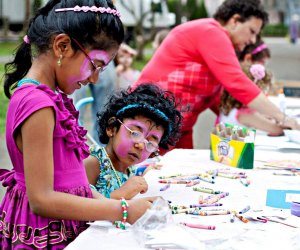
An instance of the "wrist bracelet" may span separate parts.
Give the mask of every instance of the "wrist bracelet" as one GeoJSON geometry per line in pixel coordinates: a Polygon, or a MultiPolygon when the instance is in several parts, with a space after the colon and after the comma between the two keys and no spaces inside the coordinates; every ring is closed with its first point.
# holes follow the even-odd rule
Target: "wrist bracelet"
{"type": "Polygon", "coordinates": [[[128,214],[128,204],[124,197],[121,198],[122,215],[122,221],[115,221],[114,224],[116,227],[117,228],[119,228],[124,230],[126,229],[125,225],[127,220],[128,214]]]}

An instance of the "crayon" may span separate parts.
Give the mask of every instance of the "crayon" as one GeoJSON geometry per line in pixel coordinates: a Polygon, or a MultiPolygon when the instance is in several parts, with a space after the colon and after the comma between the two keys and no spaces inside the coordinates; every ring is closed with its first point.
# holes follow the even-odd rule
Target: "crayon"
{"type": "Polygon", "coordinates": [[[194,212],[195,209],[187,208],[183,209],[180,209],[172,210],[172,214],[187,213],[194,212]]]}
{"type": "Polygon", "coordinates": [[[192,228],[203,229],[211,230],[215,230],[216,227],[215,226],[207,225],[198,224],[184,223],[179,223],[181,224],[188,227],[192,228]]]}
{"type": "Polygon", "coordinates": [[[204,216],[219,215],[226,215],[232,213],[228,210],[223,210],[221,211],[201,211],[199,212],[200,216],[204,216]]]}
{"type": "Polygon", "coordinates": [[[213,204],[219,201],[221,198],[216,195],[217,196],[212,197],[208,199],[205,199],[205,204],[213,204]]]}
{"type": "Polygon", "coordinates": [[[249,211],[250,210],[250,206],[249,205],[247,206],[240,211],[239,210],[239,214],[243,214],[249,211]]]}
{"type": "Polygon", "coordinates": [[[258,220],[264,223],[267,223],[268,220],[265,218],[261,217],[257,217],[257,221],[258,220]]]}
{"type": "Polygon", "coordinates": [[[195,191],[207,193],[212,194],[218,194],[222,192],[220,191],[214,191],[213,189],[202,187],[193,187],[194,192],[195,191]]]}
{"type": "Polygon", "coordinates": [[[232,214],[230,217],[230,222],[233,223],[234,223],[235,219],[235,214],[232,214]]]}
{"type": "Polygon", "coordinates": [[[221,206],[224,204],[218,203],[214,203],[212,204],[194,204],[189,206],[192,207],[199,207],[197,208],[206,207],[214,207],[221,206]]]}
{"type": "Polygon", "coordinates": [[[172,204],[171,209],[175,210],[180,209],[185,209],[189,207],[182,205],[173,205],[172,204]]]}
{"type": "Polygon", "coordinates": [[[282,176],[296,176],[296,174],[294,173],[286,173],[274,172],[273,175],[282,176]]]}
{"type": "Polygon", "coordinates": [[[161,188],[160,187],[160,191],[164,191],[168,189],[169,187],[170,189],[170,184],[168,184],[166,185],[161,188]]]}
{"type": "Polygon", "coordinates": [[[240,183],[246,187],[249,185],[246,179],[242,178],[240,178],[240,183]]]}
{"type": "Polygon", "coordinates": [[[200,207],[198,208],[205,207],[220,207],[224,205],[221,203],[214,203],[212,204],[194,204],[189,206],[192,207],[200,207]]]}
{"type": "Polygon", "coordinates": [[[165,176],[160,176],[159,179],[163,179],[174,178],[182,175],[180,174],[173,174],[175,175],[165,176]]]}
{"type": "Polygon", "coordinates": [[[214,184],[216,182],[214,180],[210,179],[208,178],[210,177],[205,177],[199,176],[199,179],[206,182],[214,184]]]}
{"type": "Polygon", "coordinates": [[[241,215],[238,215],[235,211],[234,215],[244,223],[248,223],[250,221],[241,215]]]}
{"type": "Polygon", "coordinates": [[[186,180],[191,181],[199,179],[199,177],[197,176],[188,176],[186,177],[177,178],[175,179],[182,180],[186,180]]]}
{"type": "Polygon", "coordinates": [[[191,182],[192,181],[184,180],[159,180],[159,183],[174,184],[186,184],[191,182]]]}
{"type": "Polygon", "coordinates": [[[217,176],[231,179],[235,179],[240,178],[238,176],[231,174],[226,174],[218,172],[217,176]]]}
{"type": "Polygon", "coordinates": [[[200,180],[192,180],[194,181],[190,181],[190,182],[186,184],[186,187],[190,187],[196,185],[200,183],[200,180]]]}

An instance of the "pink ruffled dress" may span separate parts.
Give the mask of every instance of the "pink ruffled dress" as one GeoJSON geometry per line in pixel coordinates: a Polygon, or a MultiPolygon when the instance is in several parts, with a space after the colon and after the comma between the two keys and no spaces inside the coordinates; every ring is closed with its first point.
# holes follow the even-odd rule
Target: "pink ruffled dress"
{"type": "MultiPolygon", "coordinates": [[[[23,155],[16,146],[13,136],[15,132],[26,119],[37,110],[47,107],[52,107],[55,113],[55,127],[53,135],[54,169],[54,187],[55,191],[68,193],[79,196],[92,198],[92,194],[85,171],[83,164],[83,159],[89,155],[88,146],[84,137],[87,131],[78,125],[78,111],[76,111],[72,102],[65,94],[59,92],[55,93],[47,86],[42,84],[37,86],[32,84],[27,84],[18,88],[14,93],[10,101],[7,115],[6,136],[6,141],[9,153],[13,166],[13,170],[11,171],[0,169],[0,179],[3,185],[7,187],[7,191],[0,207],[0,248],[4,250],[11,249],[62,249],[78,236],[81,232],[87,228],[86,222],[82,221],[64,220],[47,218],[34,214],[30,209],[25,185],[23,155]]],[[[42,161],[40,167],[43,168],[42,161]]]]}

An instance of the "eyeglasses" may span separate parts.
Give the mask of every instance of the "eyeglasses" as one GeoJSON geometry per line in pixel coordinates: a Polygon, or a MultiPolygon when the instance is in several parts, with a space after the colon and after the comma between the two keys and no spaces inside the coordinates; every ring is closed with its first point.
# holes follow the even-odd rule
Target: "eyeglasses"
{"type": "Polygon", "coordinates": [[[92,65],[94,69],[94,73],[96,73],[103,72],[105,69],[106,64],[105,66],[97,66],[95,62],[92,60],[83,47],[76,39],[72,38],[72,39],[76,44],[79,48],[84,54],[88,60],[89,60],[92,65]]]}
{"type": "Polygon", "coordinates": [[[146,150],[151,153],[158,151],[158,147],[159,147],[157,143],[155,142],[151,142],[145,139],[144,135],[141,132],[132,130],[130,129],[123,123],[118,119],[116,120],[127,129],[130,133],[131,138],[133,142],[138,143],[144,142],[146,150]]]}

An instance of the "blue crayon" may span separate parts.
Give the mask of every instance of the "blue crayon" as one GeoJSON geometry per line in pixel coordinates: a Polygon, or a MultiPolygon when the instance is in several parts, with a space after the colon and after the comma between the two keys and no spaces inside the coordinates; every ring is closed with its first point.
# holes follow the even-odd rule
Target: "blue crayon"
{"type": "Polygon", "coordinates": [[[249,205],[247,206],[240,211],[239,210],[239,214],[243,214],[249,211],[250,210],[250,206],[249,205]]]}

